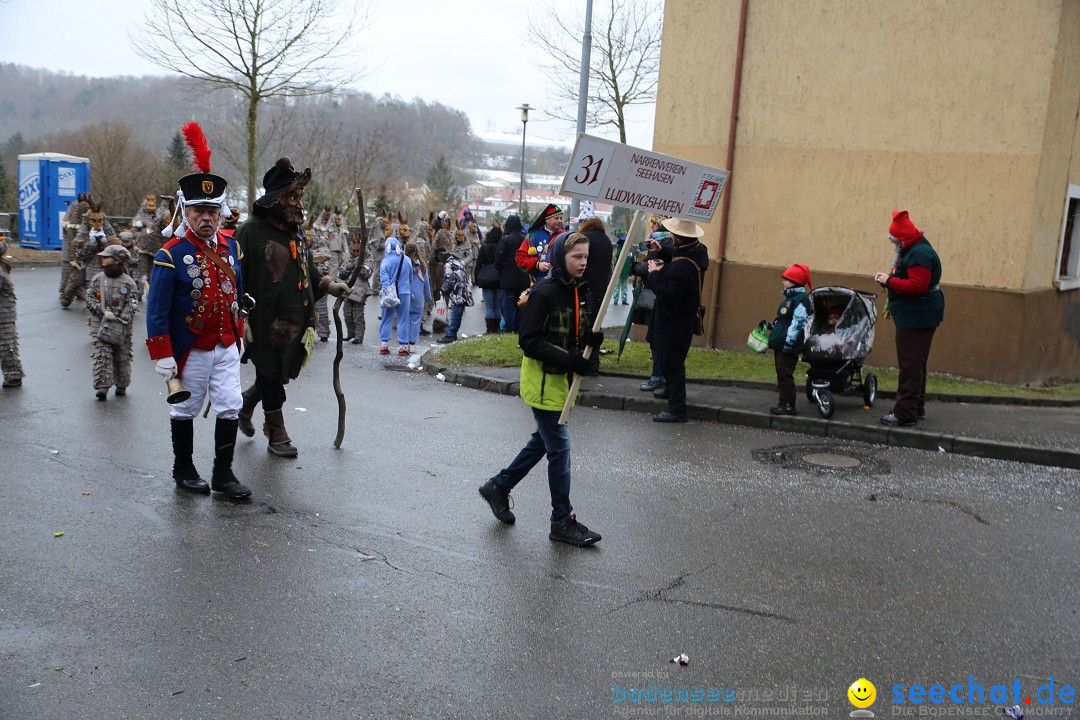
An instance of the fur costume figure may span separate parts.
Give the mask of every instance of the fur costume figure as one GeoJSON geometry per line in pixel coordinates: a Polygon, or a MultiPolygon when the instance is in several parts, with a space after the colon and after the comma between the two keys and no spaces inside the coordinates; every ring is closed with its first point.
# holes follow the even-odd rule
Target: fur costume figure
{"type": "Polygon", "coordinates": [[[62,253],[61,278],[58,292],[63,295],[75,257],[73,249],[74,239],[88,208],[88,193],[80,193],[76,201],[70,205],[61,222],[62,232],[62,253]]]}
{"type": "Polygon", "coordinates": [[[155,194],[146,194],[136,215],[132,220],[132,226],[135,237],[135,259],[137,266],[137,272],[134,276],[137,280],[140,288],[147,286],[153,267],[153,259],[157,252],[164,243],[164,239],[160,232],[160,226],[156,219],[158,203],[155,194]]]}
{"type": "Polygon", "coordinates": [[[61,306],[67,308],[73,299],[84,295],[87,283],[98,271],[97,255],[107,244],[120,244],[117,234],[92,196],[88,196],[88,209],[73,241],[74,263],[72,267],[77,270],[69,274],[68,281],[61,296],[61,306]]]}
{"type": "Polygon", "coordinates": [[[453,252],[455,248],[454,235],[445,219],[439,217],[434,219],[433,226],[434,234],[432,244],[433,261],[430,265],[431,271],[431,287],[436,300],[440,298],[445,268],[445,261],[441,259],[444,255],[453,252]]]}
{"type": "MultiPolygon", "coordinates": [[[[424,265],[429,278],[434,259],[434,252],[432,244],[433,231],[429,222],[422,218],[417,223],[410,242],[417,247],[420,259],[424,265]]],[[[424,335],[428,334],[425,324],[430,317],[434,302],[431,298],[424,302],[420,333],[424,335]]],[[[434,220],[434,212],[430,212],[427,220],[434,220]]],[[[431,291],[435,289],[432,285],[431,291]]]]}
{"type": "Polygon", "coordinates": [[[335,206],[327,229],[330,249],[338,268],[344,263],[349,252],[350,242],[350,233],[343,214],[339,208],[335,206]]]}
{"type": "Polygon", "coordinates": [[[101,269],[89,282],[85,295],[87,309],[96,322],[91,349],[93,386],[98,400],[105,401],[109,387],[116,386],[116,396],[124,396],[131,380],[132,346],[132,323],[139,304],[139,295],[136,282],[126,271],[131,255],[123,246],[110,245],[99,254],[101,269]]]}
{"type": "MultiPolygon", "coordinates": [[[[119,237],[120,245],[128,251],[128,256],[125,262],[126,273],[134,278],[137,276],[138,264],[135,234],[131,229],[126,229],[120,232],[119,237]]],[[[139,288],[140,299],[143,294],[141,284],[139,288]]]]}
{"type": "MultiPolygon", "coordinates": [[[[325,277],[336,277],[338,268],[337,262],[331,247],[330,229],[332,222],[331,209],[328,204],[318,215],[313,215],[309,229],[311,233],[311,250],[312,258],[320,274],[325,277]]],[[[320,340],[324,342],[328,341],[330,329],[328,296],[324,295],[314,302],[319,317],[316,324],[316,332],[320,340]]]]}
{"type": "Polygon", "coordinates": [[[3,375],[3,388],[19,387],[22,383],[23,371],[19,354],[16,320],[17,314],[15,290],[11,278],[11,266],[6,257],[7,241],[0,237],[0,369],[3,375]]]}
{"type": "MultiPolygon", "coordinates": [[[[346,334],[345,340],[350,341],[354,344],[362,344],[366,329],[366,323],[364,315],[364,309],[367,297],[373,294],[369,283],[372,273],[371,268],[365,263],[362,267],[351,292],[343,305],[346,334]]],[[[338,279],[344,282],[350,278],[357,264],[360,260],[359,255],[360,249],[358,244],[353,244],[350,258],[346,261],[339,272],[338,279]]]]}
{"type": "MultiPolygon", "coordinates": [[[[385,238],[387,233],[386,228],[387,223],[386,218],[376,215],[368,234],[365,253],[365,264],[371,268],[380,267],[385,253],[385,238]]],[[[377,294],[381,289],[379,276],[376,272],[370,280],[373,292],[377,294]]]]}

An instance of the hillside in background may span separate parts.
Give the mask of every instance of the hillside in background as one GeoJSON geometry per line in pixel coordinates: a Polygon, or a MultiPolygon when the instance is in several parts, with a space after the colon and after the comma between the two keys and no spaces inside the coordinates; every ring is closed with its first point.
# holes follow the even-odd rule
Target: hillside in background
{"type": "MultiPolygon", "coordinates": [[[[187,168],[169,152],[181,125],[191,118],[202,123],[213,151],[214,170],[226,176],[242,192],[244,106],[241,97],[183,78],[166,76],[91,78],[4,63],[0,65],[0,157],[5,175],[0,180],[0,211],[17,210],[17,156],[22,153],[48,151],[90,157],[93,192],[104,200],[108,212],[132,214],[144,192],[173,193],[178,172],[187,168]]],[[[258,168],[268,168],[278,156],[289,155],[298,166],[312,166],[317,181],[311,191],[320,201],[348,203],[352,186],[400,188],[418,187],[441,155],[458,173],[462,185],[475,178],[460,168],[519,169],[521,150],[476,138],[465,112],[437,103],[350,92],[265,104],[260,111],[258,168]]],[[[525,158],[527,173],[561,174],[570,155],[564,147],[531,147],[525,158]]]]}

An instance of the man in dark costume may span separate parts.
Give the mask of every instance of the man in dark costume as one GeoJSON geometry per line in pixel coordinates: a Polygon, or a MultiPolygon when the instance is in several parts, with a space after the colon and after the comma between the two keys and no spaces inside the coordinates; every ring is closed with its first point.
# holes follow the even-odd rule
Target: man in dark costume
{"type": "Polygon", "coordinates": [[[264,416],[263,432],[268,438],[268,452],[281,457],[296,457],[298,453],[286,431],[282,409],[286,398],[284,385],[297,376],[312,351],[318,317],[316,301],[328,293],[336,297],[347,296],[352,288],[320,273],[304,238],[303,188],[311,181],[311,170],[295,171],[289,158],[283,157],[263,176],[264,195],[254,202],[251,217],[237,228],[235,236],[244,255],[243,268],[245,288],[256,302],[248,320],[251,336],[243,359],[254,364],[256,371],[255,384],[243,393],[243,406],[239,414],[240,430],[250,438],[254,435],[252,415],[257,404],[262,401],[264,416]]]}

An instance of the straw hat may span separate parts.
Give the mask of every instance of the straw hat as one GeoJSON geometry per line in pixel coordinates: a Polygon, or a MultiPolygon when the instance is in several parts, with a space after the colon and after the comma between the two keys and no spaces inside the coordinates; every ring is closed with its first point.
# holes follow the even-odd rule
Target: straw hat
{"type": "Polygon", "coordinates": [[[661,225],[674,235],[684,237],[701,238],[704,234],[704,230],[698,225],[691,221],[679,218],[669,218],[662,221],[661,225]]]}

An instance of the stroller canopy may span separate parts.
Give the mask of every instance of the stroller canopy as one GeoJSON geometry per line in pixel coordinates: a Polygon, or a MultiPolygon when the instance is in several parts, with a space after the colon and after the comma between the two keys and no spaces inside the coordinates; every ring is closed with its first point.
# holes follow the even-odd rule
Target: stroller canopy
{"type": "Polygon", "coordinates": [[[807,320],[807,330],[803,353],[808,362],[818,359],[825,360],[864,360],[873,348],[876,313],[875,304],[876,294],[839,286],[827,286],[814,289],[808,294],[812,304],[812,313],[807,320]],[[830,309],[843,308],[835,324],[830,324],[830,309]]]}

